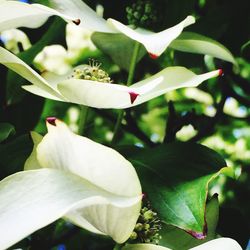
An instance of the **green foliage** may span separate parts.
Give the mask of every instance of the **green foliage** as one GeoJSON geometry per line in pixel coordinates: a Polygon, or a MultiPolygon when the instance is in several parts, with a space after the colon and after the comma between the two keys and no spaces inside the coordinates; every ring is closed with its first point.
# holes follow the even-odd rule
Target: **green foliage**
{"type": "MultiPolygon", "coordinates": [[[[98,32],[94,32],[96,33],[93,33],[91,38],[94,43],[97,47],[99,49],[111,57],[115,64],[116,64],[127,71],[129,71],[130,66],[130,62],[133,52],[135,46],[135,42],[124,35],[122,34],[111,34],[98,32]]],[[[139,54],[137,57],[137,63],[139,62],[146,53],[145,49],[141,46],[140,47],[139,54]]]]}
{"type": "Polygon", "coordinates": [[[0,175],[0,179],[2,179],[9,175],[23,170],[24,164],[26,160],[30,154],[32,149],[32,142],[29,136],[30,135],[23,135],[21,136],[13,139],[4,144],[0,144],[0,156],[1,160],[0,165],[1,172],[0,175]]]}
{"type": "Polygon", "coordinates": [[[179,50],[184,52],[188,52],[202,54],[208,55],[230,62],[234,64],[237,64],[233,56],[230,51],[221,44],[214,40],[210,38],[191,32],[183,32],[178,38],[171,43],[170,47],[176,50],[179,50]]]}
{"type": "Polygon", "coordinates": [[[157,212],[160,218],[164,223],[173,225],[186,231],[198,238],[203,238],[206,234],[206,225],[204,219],[205,207],[208,191],[208,185],[218,174],[221,169],[226,166],[225,161],[218,154],[203,146],[189,143],[172,143],[157,147],[153,149],[138,149],[132,148],[126,150],[126,155],[136,168],[142,184],[143,191],[151,202],[153,207],[157,212]]]}
{"type": "Polygon", "coordinates": [[[8,138],[11,134],[15,133],[15,129],[14,128],[11,124],[7,123],[0,123],[0,142],[1,142],[8,138]]]}
{"type": "Polygon", "coordinates": [[[195,239],[195,238],[183,231],[175,227],[170,225],[164,224],[163,228],[160,233],[162,235],[162,239],[160,242],[161,245],[168,247],[174,250],[182,249],[184,250],[189,249],[198,245],[202,242],[206,242],[215,238],[216,236],[216,231],[219,215],[219,204],[217,195],[216,195],[212,197],[212,199],[207,203],[206,208],[206,212],[205,219],[206,217],[207,231],[208,233],[206,238],[202,240],[195,239]]]}

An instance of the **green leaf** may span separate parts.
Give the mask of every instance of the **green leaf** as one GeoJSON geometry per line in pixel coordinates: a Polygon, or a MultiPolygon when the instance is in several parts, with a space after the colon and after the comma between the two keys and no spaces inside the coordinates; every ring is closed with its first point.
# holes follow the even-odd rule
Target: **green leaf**
{"type": "Polygon", "coordinates": [[[234,58],[230,51],[228,49],[218,42],[212,39],[202,35],[196,33],[190,32],[183,32],[178,38],[173,41],[170,45],[171,48],[185,52],[195,53],[209,55],[213,57],[221,59],[232,63],[236,65],[237,65],[237,63],[234,58]]]}
{"type": "Polygon", "coordinates": [[[0,142],[1,142],[8,138],[11,134],[15,133],[15,129],[14,126],[8,123],[0,123],[0,142]]]}
{"type": "MultiPolygon", "coordinates": [[[[106,54],[109,55],[116,64],[123,69],[129,71],[130,64],[134,48],[136,42],[128,37],[122,34],[103,33],[101,32],[94,32],[91,37],[92,40],[96,47],[102,51],[106,54]]],[[[137,59],[138,63],[147,52],[143,46],[140,46],[140,48],[139,53],[137,59]]]]}
{"type": "Polygon", "coordinates": [[[153,207],[158,213],[161,220],[167,224],[173,225],[186,231],[197,238],[204,238],[206,234],[206,224],[204,219],[206,202],[209,182],[219,174],[222,167],[226,166],[225,161],[215,152],[204,146],[191,143],[173,143],[164,145],[151,149],[141,149],[131,148],[123,152],[132,163],[136,169],[142,184],[143,191],[149,199],[153,207]]]}
{"type": "MultiPolygon", "coordinates": [[[[47,31],[38,42],[34,44],[31,48],[18,54],[18,57],[22,60],[29,65],[31,65],[34,59],[39,52],[46,46],[57,43],[64,39],[65,39],[65,25],[64,21],[59,18],[56,18],[47,31]]],[[[10,104],[16,103],[21,101],[26,93],[21,89],[21,87],[25,82],[25,80],[19,75],[12,71],[9,71],[7,77],[7,88],[6,92],[7,96],[7,103],[10,104]]]]}
{"type": "Polygon", "coordinates": [[[240,51],[242,56],[246,58],[248,61],[250,58],[250,40],[241,46],[241,50],[240,51]]]}
{"type": "Polygon", "coordinates": [[[216,234],[216,230],[219,214],[219,204],[217,195],[215,195],[208,203],[206,209],[206,219],[208,232],[207,236],[204,240],[200,240],[196,239],[184,231],[173,226],[164,224],[163,229],[159,232],[162,237],[161,242],[160,240],[160,245],[171,248],[173,250],[180,250],[178,249],[186,250],[204,243],[211,240],[215,238],[216,234]]]}
{"type": "Polygon", "coordinates": [[[32,141],[28,135],[24,135],[14,139],[7,143],[0,145],[0,179],[2,179],[7,176],[23,169],[24,164],[26,160],[30,154],[33,146],[32,141]]]}

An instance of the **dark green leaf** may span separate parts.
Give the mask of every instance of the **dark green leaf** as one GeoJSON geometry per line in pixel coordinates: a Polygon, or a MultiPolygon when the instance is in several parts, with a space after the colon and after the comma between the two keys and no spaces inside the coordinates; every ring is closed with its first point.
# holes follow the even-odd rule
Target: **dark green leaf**
{"type": "Polygon", "coordinates": [[[202,35],[196,33],[190,32],[183,32],[178,38],[173,41],[170,45],[171,48],[185,52],[196,53],[200,54],[209,55],[223,60],[228,61],[234,64],[237,64],[233,56],[229,50],[221,44],[218,42],[212,39],[202,35]]]}
{"type": "Polygon", "coordinates": [[[160,245],[171,248],[171,249],[176,250],[183,249],[181,250],[186,250],[196,246],[204,243],[215,238],[216,236],[216,230],[219,214],[219,204],[217,195],[215,195],[209,202],[207,205],[206,210],[206,218],[208,233],[207,232],[207,237],[203,240],[196,239],[184,231],[173,226],[164,224],[163,228],[160,232],[162,239],[160,242],[160,245]]]}
{"type": "Polygon", "coordinates": [[[29,136],[28,135],[24,135],[19,137],[6,144],[0,145],[0,179],[2,179],[9,175],[22,170],[25,162],[27,158],[30,154],[32,150],[33,146],[33,144],[29,136]]]}
{"type": "Polygon", "coordinates": [[[14,126],[8,123],[0,123],[0,142],[1,142],[8,138],[11,134],[15,133],[15,129],[14,126]]]}
{"type": "Polygon", "coordinates": [[[206,224],[204,219],[205,211],[205,205],[207,197],[209,182],[218,175],[221,169],[227,165],[220,155],[204,146],[191,143],[173,143],[164,145],[151,149],[140,149],[132,148],[123,152],[133,164],[137,171],[142,184],[143,190],[146,194],[159,215],[161,220],[168,224],[181,228],[188,232],[196,238],[204,238],[206,234],[206,224]]]}
{"type": "MultiPolygon", "coordinates": [[[[130,64],[133,52],[135,45],[135,41],[129,38],[122,34],[116,34],[106,33],[96,32],[92,34],[91,38],[96,47],[111,57],[114,62],[123,69],[129,71],[130,64]]],[[[137,62],[139,62],[146,53],[145,47],[141,46],[140,47],[139,54],[137,57],[137,62]]]]}

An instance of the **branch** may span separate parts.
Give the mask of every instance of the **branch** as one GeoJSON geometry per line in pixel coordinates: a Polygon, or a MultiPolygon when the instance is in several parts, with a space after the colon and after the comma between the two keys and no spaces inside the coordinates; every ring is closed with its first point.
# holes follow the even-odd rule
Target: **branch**
{"type": "Polygon", "coordinates": [[[136,122],[136,120],[132,115],[132,113],[130,109],[129,108],[126,112],[125,118],[127,122],[127,129],[143,141],[149,146],[151,147],[155,146],[155,143],[150,140],[147,136],[138,126],[136,122]]]}
{"type": "Polygon", "coordinates": [[[163,142],[164,143],[169,143],[175,141],[177,131],[176,126],[178,119],[180,119],[176,113],[174,105],[172,101],[169,101],[168,104],[168,109],[169,111],[167,117],[167,123],[165,131],[165,136],[163,142]]]}
{"type": "Polygon", "coordinates": [[[200,140],[205,137],[210,136],[214,131],[215,126],[216,124],[221,118],[224,115],[223,110],[224,106],[227,96],[223,94],[219,103],[217,106],[217,110],[215,115],[212,117],[204,116],[206,119],[206,121],[200,129],[198,133],[188,141],[192,142],[195,142],[200,140]]]}
{"type": "MultiPolygon", "coordinates": [[[[140,130],[136,123],[134,118],[129,117],[126,115],[127,120],[128,118],[127,125],[121,124],[121,129],[128,132],[132,134],[143,142],[148,146],[151,147],[155,146],[155,143],[152,142],[143,131],[140,130]]],[[[116,121],[116,117],[111,114],[111,113],[104,110],[98,109],[93,109],[96,113],[105,118],[109,120],[110,122],[115,123],[116,121]]]]}

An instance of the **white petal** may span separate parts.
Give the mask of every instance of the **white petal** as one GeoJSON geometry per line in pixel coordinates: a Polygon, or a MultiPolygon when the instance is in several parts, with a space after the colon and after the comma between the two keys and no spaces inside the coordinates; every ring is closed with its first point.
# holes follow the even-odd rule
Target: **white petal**
{"type": "Polygon", "coordinates": [[[125,246],[121,249],[124,250],[171,250],[171,249],[157,245],[149,244],[129,244],[125,246]]]}
{"type": "Polygon", "coordinates": [[[0,32],[4,30],[20,27],[36,28],[40,26],[45,23],[48,18],[53,15],[57,15],[63,18],[67,21],[72,21],[71,18],[64,15],[52,9],[42,5],[38,4],[29,4],[21,2],[15,1],[2,1],[0,4],[0,32]]]}
{"type": "MultiPolygon", "coordinates": [[[[82,211],[90,205],[95,211],[94,205],[101,206],[114,207],[118,210],[127,208],[133,214],[139,212],[134,210],[134,204],[140,203],[140,198],[132,197],[120,197],[107,192],[78,176],[62,171],[54,169],[41,169],[39,170],[24,171],[10,176],[0,182],[0,234],[5,236],[0,238],[0,248],[5,249],[9,247],[35,231],[53,222],[76,208],[82,211]]],[[[117,242],[122,242],[123,238],[121,239],[115,231],[109,230],[110,236],[117,240],[117,242]]],[[[126,228],[126,225],[120,224],[119,220],[117,222],[119,228],[126,228]]],[[[91,216],[97,216],[91,212],[88,219],[91,220],[91,216]]],[[[106,233],[105,228],[102,228],[102,225],[97,225],[103,229],[103,233],[106,233]]],[[[113,219],[111,213],[111,222],[114,223],[113,219]]],[[[110,221],[105,222],[110,223],[110,221]]]]}
{"type": "Polygon", "coordinates": [[[33,85],[25,85],[23,86],[22,87],[22,88],[31,93],[42,97],[58,101],[62,101],[66,102],[68,101],[64,98],[59,98],[56,96],[47,91],[46,91],[43,89],[37,86],[33,85]]]}
{"type": "Polygon", "coordinates": [[[165,50],[172,41],[180,35],[182,31],[185,27],[194,23],[195,21],[194,17],[190,16],[188,16],[188,17],[178,24],[170,28],[165,30],[158,33],[149,32],[149,31],[141,29],[138,29],[134,30],[127,26],[113,19],[108,19],[107,21],[110,26],[114,29],[124,34],[134,40],[139,42],[139,43],[143,44],[147,51],[154,57],[160,56],[165,50]]]}
{"type": "MultiPolygon", "coordinates": [[[[200,245],[196,247],[189,249],[192,250],[242,250],[242,249],[238,243],[234,240],[229,238],[221,238],[213,240],[212,240],[206,243],[200,245]]],[[[128,244],[121,249],[124,250],[171,250],[169,248],[151,244],[128,244]]]]}
{"type": "Polygon", "coordinates": [[[60,82],[57,87],[61,94],[71,102],[80,104],[92,107],[101,108],[117,108],[121,106],[132,106],[129,93],[130,89],[126,86],[108,83],[102,83],[93,81],[81,80],[71,79],[73,80],[68,80],[60,82]]]}
{"type": "Polygon", "coordinates": [[[65,14],[74,18],[79,18],[81,21],[80,26],[97,32],[118,33],[122,33],[134,40],[135,40],[144,45],[148,52],[154,56],[158,56],[162,54],[168,46],[175,38],[179,36],[182,31],[185,27],[194,23],[195,21],[194,17],[189,16],[184,20],[178,24],[170,28],[158,33],[150,32],[150,31],[138,28],[139,29],[134,30],[123,24],[118,21],[111,19],[106,20],[98,16],[95,11],[94,11],[83,2],[80,0],[65,0],[63,1],[59,0],[51,0],[53,8],[54,8],[61,13],[65,14]]]}
{"type": "Polygon", "coordinates": [[[213,240],[212,240],[208,242],[193,248],[191,249],[194,250],[242,250],[241,246],[234,240],[230,238],[221,238],[213,240]]]}
{"type": "Polygon", "coordinates": [[[0,64],[4,65],[15,72],[20,75],[27,80],[32,83],[39,88],[43,90],[58,99],[64,100],[64,99],[57,90],[50,86],[48,82],[45,81],[40,75],[24,62],[16,56],[5,49],[1,47],[0,48],[0,64]]]}
{"type": "Polygon", "coordinates": [[[81,202],[68,212],[64,217],[71,221],[71,222],[95,233],[104,233],[112,236],[115,241],[120,242],[127,240],[133,230],[140,212],[141,202],[140,204],[141,190],[139,180],[131,164],[117,152],[112,149],[96,143],[86,138],[75,135],[69,130],[65,124],[54,118],[48,118],[47,124],[49,132],[42,140],[33,133],[34,147],[33,152],[26,162],[25,169],[31,169],[38,165],[41,167],[62,169],[65,173],[69,172],[73,173],[94,184],[102,189],[116,195],[120,195],[121,199],[119,203],[121,206],[123,197],[133,197],[137,201],[129,207],[124,203],[124,208],[101,204],[92,206],[82,210],[81,202]]]}
{"type": "Polygon", "coordinates": [[[92,107],[101,108],[127,108],[138,105],[172,90],[184,87],[193,87],[197,86],[204,81],[210,78],[215,77],[221,74],[221,70],[214,71],[199,75],[194,74],[193,72],[183,67],[170,67],[165,69],[153,76],[128,87],[122,85],[103,83],[99,83],[94,81],[78,80],[70,80],[64,81],[58,84],[58,89],[64,97],[68,99],[70,102],[77,103],[92,107]],[[137,95],[134,101],[131,101],[131,95],[137,95]]]}
{"type": "MultiPolygon", "coordinates": [[[[123,207],[116,207],[112,205],[95,205],[89,206],[83,210],[82,208],[72,210],[64,217],[75,224],[86,229],[95,233],[104,233],[111,236],[116,242],[121,243],[125,242],[130,236],[136,224],[141,208],[140,197],[134,197],[134,205],[130,204],[129,208],[125,203],[123,207]],[[85,221],[81,219],[79,219],[84,217],[85,221]]],[[[122,199],[120,200],[121,204],[122,204],[122,199]]]]}
{"type": "Polygon", "coordinates": [[[31,137],[34,144],[32,152],[28,159],[26,161],[24,166],[24,170],[32,170],[42,168],[40,164],[37,159],[37,148],[38,144],[42,141],[43,138],[44,137],[39,134],[35,132],[31,132],[31,137]]]}
{"type": "Polygon", "coordinates": [[[85,179],[107,191],[118,195],[127,196],[141,195],[141,186],[137,175],[131,163],[116,151],[106,146],[97,143],[87,138],[79,136],[70,131],[65,124],[56,119],[52,120],[52,122],[48,119],[47,125],[48,129],[48,134],[45,135],[41,143],[37,147],[37,157],[42,167],[49,168],[56,168],[71,172],[85,179]]]}
{"type": "Polygon", "coordinates": [[[154,33],[146,30],[140,29],[134,30],[113,19],[106,20],[98,16],[95,11],[94,11],[83,2],[79,0],[66,0],[62,1],[58,0],[52,0],[52,5],[56,10],[37,4],[29,4],[10,1],[2,2],[0,10],[0,23],[3,30],[25,26],[25,27],[36,28],[43,24],[50,15],[57,15],[63,18],[67,21],[74,19],[77,23],[86,28],[95,31],[113,33],[121,32],[132,39],[142,43],[150,54],[154,56],[158,56],[163,53],[168,46],[175,38],[179,36],[183,29],[187,26],[194,23],[195,21],[194,17],[190,16],[178,24],[170,28],[158,33],[154,33]]]}
{"type": "Polygon", "coordinates": [[[150,78],[144,80],[133,85],[131,85],[131,89],[135,92],[139,94],[138,98],[135,101],[133,105],[138,105],[163,94],[173,90],[185,87],[196,87],[204,81],[214,77],[216,77],[222,74],[222,70],[217,70],[206,73],[205,74],[197,75],[191,71],[183,67],[168,67],[150,78]]]}
{"type": "Polygon", "coordinates": [[[98,16],[96,12],[86,5],[83,1],[79,0],[51,0],[52,6],[59,12],[75,18],[81,20],[80,26],[81,26],[90,30],[95,31],[112,33],[116,32],[108,26],[106,22],[106,20],[101,17],[98,16]]]}
{"type": "Polygon", "coordinates": [[[215,77],[221,74],[221,70],[214,71],[201,75],[197,75],[185,68],[181,67],[170,67],[163,70],[157,74],[147,79],[128,87],[121,85],[106,83],[100,83],[95,81],[91,81],[78,79],[73,79],[63,80],[66,76],[58,76],[47,74],[48,82],[17,57],[6,50],[0,47],[0,63],[1,63],[18,73],[36,86],[23,86],[26,90],[37,95],[52,99],[57,100],[81,104],[92,107],[101,108],[115,108],[119,109],[132,107],[147,101],[163,94],[169,91],[183,87],[192,87],[197,86],[202,82],[210,78],[215,77]]]}

